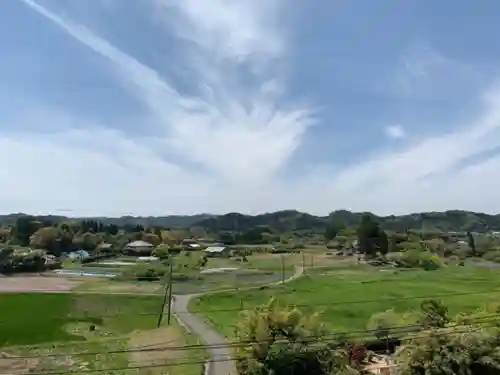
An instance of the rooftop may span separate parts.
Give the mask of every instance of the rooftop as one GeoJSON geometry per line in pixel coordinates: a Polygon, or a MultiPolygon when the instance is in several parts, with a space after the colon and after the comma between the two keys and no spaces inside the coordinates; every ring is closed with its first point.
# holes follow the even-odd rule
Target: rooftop
{"type": "Polygon", "coordinates": [[[128,244],[127,247],[154,247],[152,244],[145,241],[139,240],[135,241],[134,241],[128,244]]]}
{"type": "Polygon", "coordinates": [[[218,253],[223,251],[227,248],[225,247],[209,247],[205,249],[205,252],[214,253],[218,253]]]}

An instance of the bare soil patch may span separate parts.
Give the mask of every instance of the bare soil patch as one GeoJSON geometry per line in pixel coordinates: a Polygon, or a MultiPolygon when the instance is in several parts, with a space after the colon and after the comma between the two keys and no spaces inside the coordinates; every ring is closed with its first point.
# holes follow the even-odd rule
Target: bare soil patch
{"type": "Polygon", "coordinates": [[[173,350],[169,348],[178,348],[184,346],[184,341],[183,334],[179,328],[174,325],[169,327],[146,331],[142,331],[131,334],[129,341],[129,348],[134,350],[139,349],[148,349],[148,351],[135,351],[130,353],[130,366],[153,365],[160,365],[168,363],[172,359],[176,361],[185,354],[180,350],[173,350]]]}
{"type": "Polygon", "coordinates": [[[0,277],[0,292],[61,292],[70,290],[82,281],[70,280],[65,278],[57,277],[33,276],[13,276],[11,277],[0,277]]]}
{"type": "Polygon", "coordinates": [[[13,375],[29,373],[30,372],[37,367],[38,361],[37,359],[24,359],[12,358],[9,354],[0,352],[0,374],[11,374],[13,375]]]}

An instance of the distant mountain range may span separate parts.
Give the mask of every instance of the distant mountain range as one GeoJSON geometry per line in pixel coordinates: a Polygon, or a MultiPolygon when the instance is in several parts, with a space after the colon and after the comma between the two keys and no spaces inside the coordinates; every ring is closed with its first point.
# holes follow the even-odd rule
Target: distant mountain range
{"type": "MultiPolygon", "coordinates": [[[[147,217],[124,216],[119,218],[105,217],[82,218],[50,215],[44,216],[35,216],[41,220],[49,220],[53,222],[57,222],[69,220],[90,219],[98,220],[106,224],[114,224],[120,226],[141,224],[146,227],[179,228],[202,227],[210,232],[231,231],[245,231],[260,226],[266,226],[278,232],[303,231],[311,231],[318,232],[322,231],[328,221],[328,217],[311,215],[293,210],[286,210],[256,215],[246,215],[238,213],[230,213],[223,215],[200,214],[188,216],[184,215],[178,215],[147,217]]],[[[500,231],[500,215],[495,215],[457,210],[452,210],[441,212],[425,212],[394,216],[373,216],[381,225],[385,229],[397,231],[408,229],[428,231],[459,232],[469,231],[477,232],[500,231]]],[[[342,210],[332,212],[331,217],[349,227],[357,226],[363,213],[356,213],[342,210]]],[[[24,213],[0,215],[0,225],[6,225],[13,224],[24,213]]]]}

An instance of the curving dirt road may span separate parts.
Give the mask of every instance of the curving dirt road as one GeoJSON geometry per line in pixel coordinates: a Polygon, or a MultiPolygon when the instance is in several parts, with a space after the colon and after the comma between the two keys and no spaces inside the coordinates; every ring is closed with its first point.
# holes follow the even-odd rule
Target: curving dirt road
{"type": "MultiPolygon", "coordinates": [[[[236,375],[236,370],[234,362],[230,360],[232,354],[230,348],[221,346],[226,343],[225,338],[206,324],[198,317],[188,311],[188,306],[190,299],[205,294],[212,294],[224,292],[229,290],[219,290],[210,292],[186,295],[178,295],[174,296],[172,307],[172,312],[180,323],[187,329],[202,338],[206,345],[215,346],[210,348],[210,360],[207,365],[205,375],[236,375]]],[[[285,284],[302,276],[304,271],[302,267],[297,267],[294,275],[285,280],[285,284]]],[[[257,289],[263,285],[247,287],[243,290],[257,289]]],[[[279,285],[283,282],[276,282],[267,286],[279,285]]]]}

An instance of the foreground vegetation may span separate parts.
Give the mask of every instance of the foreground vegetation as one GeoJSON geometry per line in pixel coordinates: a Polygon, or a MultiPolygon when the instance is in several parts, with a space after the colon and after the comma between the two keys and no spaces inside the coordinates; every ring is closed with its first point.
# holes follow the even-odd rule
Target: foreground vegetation
{"type": "Polygon", "coordinates": [[[274,298],[268,303],[241,314],[235,330],[235,336],[242,345],[236,347],[238,374],[243,375],[280,375],[291,374],[304,375],[308,374],[321,375],[347,374],[352,375],[367,374],[374,364],[386,369],[386,373],[401,375],[447,375],[451,374],[488,375],[496,375],[500,373],[500,355],[498,349],[500,345],[500,318],[494,313],[498,308],[498,304],[493,308],[486,306],[468,315],[461,315],[455,318],[449,313],[447,306],[436,300],[425,300],[412,312],[415,318],[412,325],[406,325],[407,329],[393,332],[378,324],[379,328],[365,333],[375,335],[377,339],[368,343],[361,335],[344,335],[332,336],[322,324],[322,314],[305,314],[296,308],[280,305],[274,298]],[[375,354],[378,350],[385,353],[385,359],[379,360],[375,354]],[[477,317],[490,317],[489,323],[477,317]]]}

